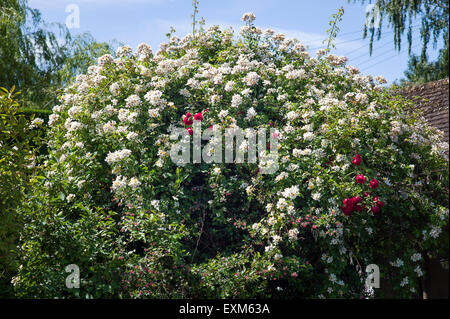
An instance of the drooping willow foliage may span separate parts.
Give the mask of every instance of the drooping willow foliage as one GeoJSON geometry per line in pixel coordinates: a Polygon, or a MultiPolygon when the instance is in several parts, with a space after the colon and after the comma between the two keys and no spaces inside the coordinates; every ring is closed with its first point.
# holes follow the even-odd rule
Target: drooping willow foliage
{"type": "Polygon", "coordinates": [[[73,36],[65,26],[58,24],[49,24],[45,22],[38,10],[28,7],[27,0],[1,0],[0,8],[0,85],[7,88],[15,86],[17,90],[22,92],[21,98],[23,101],[22,105],[26,107],[50,108],[56,101],[58,89],[76,75],[85,72],[88,66],[95,61],[96,57],[112,52],[112,44],[104,43],[97,43],[89,33],[73,36]]]}
{"type": "Polygon", "coordinates": [[[443,78],[448,77],[448,42],[449,0],[379,0],[375,1],[359,0],[352,1],[364,4],[374,3],[374,13],[368,17],[368,22],[364,27],[363,37],[370,37],[369,51],[372,54],[374,40],[379,40],[383,32],[383,21],[387,20],[388,24],[392,29],[394,44],[396,50],[400,51],[402,47],[402,40],[406,36],[408,47],[408,53],[411,55],[407,70],[405,74],[408,81],[416,82],[426,82],[443,78]],[[420,32],[420,37],[422,45],[420,57],[410,53],[413,41],[413,31],[416,27],[420,32]],[[439,55],[437,61],[428,61],[427,50],[430,46],[435,48],[440,41],[443,41],[443,48],[439,50],[439,55]]]}

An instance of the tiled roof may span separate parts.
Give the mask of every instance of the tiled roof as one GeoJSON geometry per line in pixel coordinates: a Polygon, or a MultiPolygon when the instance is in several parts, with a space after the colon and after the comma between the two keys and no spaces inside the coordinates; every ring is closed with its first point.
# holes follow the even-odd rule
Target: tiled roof
{"type": "Polygon", "coordinates": [[[444,132],[444,138],[446,142],[449,142],[449,78],[439,80],[419,85],[414,85],[401,89],[400,94],[414,100],[416,104],[422,111],[425,117],[432,126],[436,127],[444,132]]]}

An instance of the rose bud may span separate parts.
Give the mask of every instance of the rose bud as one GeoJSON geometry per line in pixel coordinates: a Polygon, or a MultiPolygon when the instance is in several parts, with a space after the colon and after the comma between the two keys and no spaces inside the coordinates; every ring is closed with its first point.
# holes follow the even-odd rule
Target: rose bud
{"type": "Polygon", "coordinates": [[[186,129],[189,135],[193,135],[193,131],[191,127],[189,127],[186,129]]]}

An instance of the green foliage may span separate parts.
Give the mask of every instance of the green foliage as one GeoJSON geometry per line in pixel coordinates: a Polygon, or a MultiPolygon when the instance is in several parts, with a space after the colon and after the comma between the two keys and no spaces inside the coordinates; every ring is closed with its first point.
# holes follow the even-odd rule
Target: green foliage
{"type": "MultiPolygon", "coordinates": [[[[407,31],[408,49],[410,53],[412,43],[413,21],[418,16],[421,22],[420,31],[422,46],[422,51],[420,57],[412,55],[408,65],[408,69],[405,73],[408,81],[419,83],[445,78],[449,76],[448,69],[448,57],[449,35],[448,20],[449,22],[449,0],[377,0],[374,5],[379,9],[380,17],[380,28],[376,28],[374,22],[377,17],[372,16],[370,23],[364,26],[364,37],[370,34],[370,54],[372,54],[372,50],[374,39],[380,40],[382,32],[382,21],[387,17],[389,25],[393,29],[394,43],[396,49],[401,51],[401,43],[405,31],[407,31]],[[427,50],[431,43],[435,48],[439,40],[442,40],[444,48],[440,52],[438,60],[434,62],[428,61],[427,50]]],[[[353,2],[369,3],[372,1],[364,0],[353,0],[353,2]]]]}
{"type": "Polygon", "coordinates": [[[340,29],[339,30],[338,22],[342,21],[342,17],[344,13],[344,10],[342,6],[338,11],[337,13],[332,15],[332,19],[329,23],[330,27],[331,28],[326,31],[329,35],[329,36],[328,40],[323,40],[327,42],[327,51],[329,52],[331,48],[335,48],[335,46],[333,42],[337,35],[340,29]]]}
{"type": "Polygon", "coordinates": [[[70,39],[72,40],[67,46],[65,58],[60,68],[56,73],[58,79],[61,84],[67,84],[74,80],[77,75],[86,73],[89,67],[96,62],[96,59],[101,56],[107,54],[112,54],[115,47],[119,45],[116,41],[111,41],[111,43],[100,42],[96,42],[90,33],[84,33],[70,39]]]}
{"type": "Polygon", "coordinates": [[[62,34],[62,28],[59,29],[60,34],[56,34],[45,29],[44,24],[39,11],[31,9],[27,6],[27,2],[23,0],[7,0],[0,3],[0,58],[2,62],[0,65],[0,82],[2,85],[10,88],[14,85],[22,92],[22,99],[28,103],[40,104],[44,101],[50,100],[54,101],[54,80],[52,75],[64,59],[63,48],[58,40],[59,35],[62,39],[67,41],[67,35],[62,34]]]}
{"type": "Polygon", "coordinates": [[[43,20],[39,11],[28,7],[26,0],[5,0],[0,3],[0,61],[0,84],[8,88],[15,86],[21,91],[21,106],[31,108],[50,109],[57,101],[61,86],[67,83],[77,75],[86,72],[88,65],[94,62],[97,57],[103,54],[112,52],[114,43],[97,43],[88,33],[73,37],[65,26],[58,24],[48,24],[43,20]]]}
{"type": "Polygon", "coordinates": [[[405,72],[406,80],[401,81],[405,84],[411,82],[419,84],[437,80],[445,78],[449,76],[448,69],[449,71],[448,45],[448,41],[445,48],[441,49],[437,61],[429,62],[427,59],[423,60],[419,57],[414,55],[410,57],[408,64],[408,68],[405,72]]]}
{"type": "Polygon", "coordinates": [[[33,115],[28,117],[20,113],[19,105],[16,100],[18,93],[14,92],[14,87],[9,91],[0,87],[0,222],[0,297],[10,297],[12,293],[11,279],[17,268],[14,252],[16,250],[18,237],[22,224],[16,213],[16,209],[20,204],[24,197],[25,193],[29,188],[29,177],[34,169],[35,157],[34,148],[40,145],[39,133],[39,129],[33,127],[41,123],[39,119],[35,119],[33,115]]]}
{"type": "Polygon", "coordinates": [[[28,212],[24,217],[24,222],[26,226],[22,231],[22,236],[32,239],[20,247],[23,258],[19,260],[19,273],[13,280],[16,286],[16,297],[38,298],[91,298],[120,297],[120,288],[118,284],[120,277],[119,269],[124,266],[123,262],[117,258],[117,247],[114,243],[118,230],[114,222],[114,216],[108,215],[103,209],[88,209],[79,204],[68,207],[63,207],[62,202],[65,198],[62,192],[59,197],[53,199],[45,205],[35,202],[30,206],[26,204],[19,210],[28,212]],[[66,287],[66,277],[70,274],[65,270],[66,266],[74,263],[81,268],[80,289],[71,289],[66,287]],[[30,220],[34,221],[31,225],[30,220]]]}

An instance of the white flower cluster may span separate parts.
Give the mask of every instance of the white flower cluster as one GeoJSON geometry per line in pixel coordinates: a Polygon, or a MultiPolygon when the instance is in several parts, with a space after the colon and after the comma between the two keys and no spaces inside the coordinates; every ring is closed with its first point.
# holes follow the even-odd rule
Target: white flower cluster
{"type": "Polygon", "coordinates": [[[43,124],[44,122],[44,120],[40,118],[37,118],[33,119],[33,120],[29,126],[30,130],[31,129],[35,128],[43,124]]]}
{"type": "Polygon", "coordinates": [[[283,197],[291,199],[295,199],[299,194],[299,187],[300,186],[296,185],[289,188],[287,188],[281,193],[283,197]]]}
{"type": "Polygon", "coordinates": [[[253,22],[256,18],[256,16],[251,12],[246,12],[248,13],[244,13],[241,19],[243,20],[241,21],[249,22],[253,22]]]}
{"type": "Polygon", "coordinates": [[[132,152],[130,151],[132,150],[124,149],[122,150],[117,151],[110,153],[112,152],[109,152],[105,160],[108,164],[110,164],[115,163],[121,161],[126,158],[130,156],[132,152]]]}

